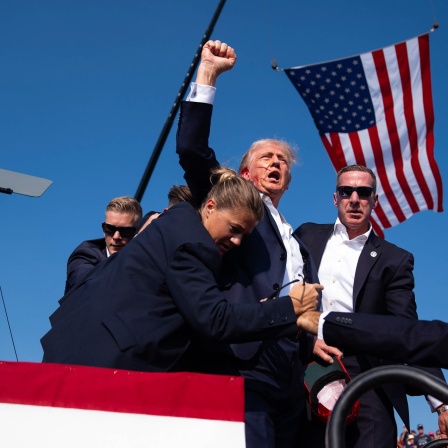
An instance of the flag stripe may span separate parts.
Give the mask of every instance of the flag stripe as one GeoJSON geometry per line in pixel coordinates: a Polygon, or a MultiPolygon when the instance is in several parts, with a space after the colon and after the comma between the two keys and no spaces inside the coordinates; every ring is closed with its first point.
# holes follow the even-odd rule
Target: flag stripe
{"type": "MultiPolygon", "coordinates": [[[[425,200],[425,205],[419,209],[433,209],[433,201],[428,189],[418,158],[419,151],[418,146],[418,140],[416,124],[414,114],[414,107],[412,83],[408,54],[408,50],[406,43],[396,45],[397,55],[399,62],[401,82],[403,87],[403,96],[404,110],[407,128],[407,134],[409,138],[409,144],[411,151],[411,166],[417,182],[425,200]]],[[[418,85],[421,86],[421,79],[419,79],[418,85]]],[[[408,49],[412,50],[412,45],[408,49]]],[[[414,91],[418,90],[414,86],[414,91]]]]}
{"type": "MultiPolygon", "coordinates": [[[[387,200],[390,205],[390,214],[393,214],[399,222],[403,222],[406,219],[396,197],[390,182],[390,177],[387,172],[387,167],[393,166],[395,165],[385,164],[384,159],[384,153],[381,151],[373,151],[374,160],[372,169],[375,169],[377,177],[381,185],[383,193],[387,198],[387,200]]],[[[381,142],[377,127],[368,128],[368,131],[371,142],[372,148],[381,148],[381,142]]],[[[390,227],[389,225],[385,224],[384,228],[390,227]]]]}
{"type": "Polygon", "coordinates": [[[333,166],[343,166],[347,164],[344,154],[342,146],[340,141],[339,134],[331,134],[329,135],[322,135],[321,139],[330,157],[331,163],[332,161],[333,166]]]}
{"type": "Polygon", "coordinates": [[[427,162],[433,176],[434,184],[434,188],[431,188],[431,192],[436,198],[434,202],[437,203],[436,211],[443,212],[443,192],[442,181],[439,170],[434,158],[434,136],[433,132],[434,122],[434,115],[432,99],[432,90],[430,68],[429,35],[424,35],[419,38],[420,62],[420,69],[422,80],[423,100],[423,104],[426,126],[426,138],[424,141],[426,151],[423,153],[427,158],[427,162]]]}
{"type": "Polygon", "coordinates": [[[188,373],[152,373],[68,365],[29,363],[18,363],[0,362],[0,403],[18,403],[60,407],[181,417],[204,418],[213,420],[244,421],[244,394],[242,378],[225,376],[188,373]]]}
{"type": "Polygon", "coordinates": [[[105,447],[109,448],[152,447],[175,448],[228,448],[245,448],[244,423],[190,418],[86,410],[57,407],[48,407],[36,405],[0,404],[1,437],[2,447],[13,448],[31,447],[36,448],[94,448],[105,447]]]}
{"type": "MultiPolygon", "coordinates": [[[[381,93],[383,98],[386,124],[388,129],[388,134],[394,162],[395,170],[400,187],[406,198],[407,202],[411,208],[412,212],[415,213],[419,211],[419,209],[412,194],[405,176],[403,167],[402,150],[397,124],[395,119],[393,93],[388,71],[388,66],[385,57],[384,50],[379,50],[372,53],[373,58],[378,76],[381,93]]],[[[399,85],[396,90],[401,89],[399,85]]],[[[394,81],[398,81],[397,76],[394,81]]]]}
{"type": "Polygon", "coordinates": [[[432,209],[442,212],[442,181],[434,156],[434,142],[433,129],[434,121],[429,60],[429,34],[358,56],[302,67],[291,68],[284,70],[309,108],[331,161],[337,171],[348,164],[358,164],[368,166],[377,176],[377,190],[380,205],[372,213],[372,224],[376,233],[383,237],[383,229],[399,224],[418,211],[432,209]]]}

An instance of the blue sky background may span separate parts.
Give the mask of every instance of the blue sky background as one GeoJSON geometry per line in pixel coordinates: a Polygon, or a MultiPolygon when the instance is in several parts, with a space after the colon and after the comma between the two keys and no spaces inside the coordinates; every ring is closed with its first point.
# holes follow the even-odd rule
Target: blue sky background
{"type": "MultiPolygon", "coordinates": [[[[134,195],[151,154],[203,34],[217,6],[218,0],[193,0],[189,1],[93,0],[22,0],[0,4],[1,69],[0,74],[0,168],[51,179],[53,183],[41,198],[0,195],[1,221],[0,282],[20,361],[40,361],[42,352],[39,340],[49,329],[48,317],[55,309],[64,289],[67,256],[83,240],[100,237],[105,206],[113,196],[134,195]]],[[[282,69],[355,55],[396,43],[429,31],[436,17],[441,27],[431,35],[431,63],[435,117],[435,155],[446,186],[448,178],[447,129],[448,103],[447,63],[448,7],[447,0],[386,0],[368,1],[228,0],[211,38],[224,40],[236,49],[238,59],[235,69],[219,78],[210,143],[217,151],[220,161],[236,168],[240,157],[254,139],[266,137],[283,138],[298,145],[300,163],[293,170],[293,183],[278,207],[294,227],[306,221],[333,222],[336,210],[332,204],[335,174],[306,107],[285,74],[271,70],[272,57],[282,69]]],[[[448,304],[445,281],[447,277],[447,214],[428,211],[415,214],[410,220],[386,232],[386,239],[414,253],[417,304],[421,319],[448,319],[448,304]]],[[[144,211],[164,209],[168,188],[184,182],[175,152],[176,120],[142,201],[144,211]]],[[[427,431],[436,429],[437,416],[430,413],[423,397],[411,398],[411,424],[423,423],[427,431]]],[[[0,360],[16,360],[3,308],[0,312],[0,360]]]]}

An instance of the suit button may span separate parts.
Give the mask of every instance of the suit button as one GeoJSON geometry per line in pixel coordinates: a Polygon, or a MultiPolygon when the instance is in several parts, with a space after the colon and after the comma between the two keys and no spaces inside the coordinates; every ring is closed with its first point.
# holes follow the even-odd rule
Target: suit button
{"type": "Polygon", "coordinates": [[[268,322],[269,325],[273,325],[274,324],[274,320],[273,319],[269,319],[268,322]]]}
{"type": "Polygon", "coordinates": [[[274,283],[273,285],[273,289],[276,291],[279,290],[280,286],[278,283],[274,283]]]}
{"type": "Polygon", "coordinates": [[[348,318],[347,321],[348,324],[352,324],[353,323],[352,319],[348,318]]]}
{"type": "Polygon", "coordinates": [[[336,322],[341,322],[341,318],[340,317],[336,317],[335,321],[336,319],[336,322]]]}
{"type": "Polygon", "coordinates": [[[288,317],[286,316],[282,316],[281,319],[284,323],[285,322],[288,320],[288,317]]]}
{"type": "Polygon", "coordinates": [[[280,260],[283,261],[286,259],[286,254],[282,253],[280,257],[280,260]]]}

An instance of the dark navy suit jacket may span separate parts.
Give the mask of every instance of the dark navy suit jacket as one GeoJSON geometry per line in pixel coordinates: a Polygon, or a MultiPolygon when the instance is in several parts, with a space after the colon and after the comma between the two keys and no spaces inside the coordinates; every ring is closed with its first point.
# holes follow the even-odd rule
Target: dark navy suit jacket
{"type": "Polygon", "coordinates": [[[98,239],[83,241],[72,253],[67,262],[67,277],[64,295],[72,288],[83,280],[91,271],[94,267],[107,258],[106,244],[104,237],[98,239]]]}
{"type": "Polygon", "coordinates": [[[412,319],[390,316],[373,315],[360,313],[346,313],[332,312],[326,316],[323,328],[323,335],[326,343],[350,350],[357,351],[398,362],[434,367],[448,368],[448,324],[439,320],[429,321],[416,321],[412,319]]]}
{"type": "MultiPolygon", "coordinates": [[[[226,298],[232,303],[254,303],[280,289],[286,268],[287,253],[277,227],[266,206],[264,216],[250,235],[244,237],[241,246],[233,249],[223,257],[223,266],[218,282],[226,298]]],[[[198,205],[203,201],[210,189],[210,170],[220,165],[208,143],[212,112],[212,105],[194,102],[182,102],[177,135],[177,151],[181,165],[185,172],[184,177],[198,205]]],[[[262,345],[261,341],[248,344],[234,344],[230,347],[223,346],[210,348],[210,352],[226,353],[229,357],[224,359],[220,353],[216,360],[216,372],[220,373],[234,361],[237,368],[240,361],[240,372],[246,377],[270,383],[276,387],[283,381],[291,381],[291,365],[295,361],[297,370],[301,370],[296,358],[300,344],[294,339],[284,339],[280,341],[271,341],[262,345]],[[250,369],[243,368],[245,362],[251,363],[250,369]],[[219,359],[225,360],[219,365],[219,359]]],[[[304,264],[304,275],[307,282],[317,283],[317,273],[308,251],[301,241],[297,239],[300,246],[304,264]]],[[[306,348],[306,336],[302,334],[302,349],[306,348]]],[[[303,354],[306,358],[306,349],[303,354]]]]}
{"type": "MultiPolygon", "coordinates": [[[[353,308],[355,312],[382,315],[398,316],[415,320],[418,319],[416,308],[415,296],[413,291],[414,285],[413,268],[414,262],[413,255],[407,251],[380,238],[371,232],[360,255],[355,274],[353,290],[353,308]]],[[[295,233],[304,240],[312,255],[317,267],[320,265],[326,244],[334,229],[334,224],[325,224],[305,223],[298,228],[295,233]]],[[[404,389],[397,385],[391,386],[387,385],[384,388],[388,397],[405,424],[409,421],[409,413],[404,389]]],[[[362,365],[361,371],[381,365],[385,360],[371,356],[363,356],[364,350],[362,349],[355,354],[362,365]]],[[[443,373],[438,369],[428,371],[444,380],[443,373]]],[[[340,343],[335,341],[335,346],[341,348],[340,343]]]]}
{"type": "Polygon", "coordinates": [[[282,336],[292,336],[297,333],[296,318],[290,298],[248,305],[232,305],[227,302],[215,282],[221,267],[221,257],[215,243],[203,225],[197,211],[188,203],[179,203],[164,213],[118,253],[112,255],[102,263],[82,282],[61,299],[59,309],[49,318],[53,328],[41,339],[45,362],[63,363],[146,371],[168,371],[182,369],[181,359],[188,347],[193,336],[207,339],[237,342],[282,336]]]}

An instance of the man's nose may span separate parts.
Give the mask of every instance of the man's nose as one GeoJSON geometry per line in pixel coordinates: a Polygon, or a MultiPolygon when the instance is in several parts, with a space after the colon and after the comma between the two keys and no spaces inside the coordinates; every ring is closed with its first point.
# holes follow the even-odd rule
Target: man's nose
{"type": "Polygon", "coordinates": [[[117,229],[113,235],[113,239],[121,239],[121,235],[117,229]]]}
{"type": "Polygon", "coordinates": [[[356,191],[353,191],[350,197],[350,202],[357,203],[360,201],[358,194],[356,191]]]}

